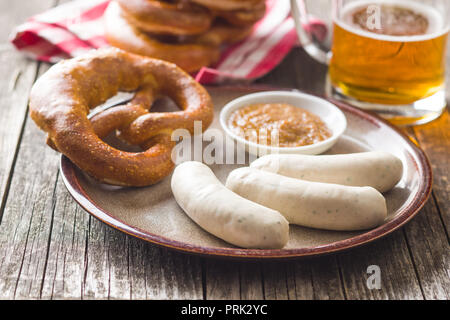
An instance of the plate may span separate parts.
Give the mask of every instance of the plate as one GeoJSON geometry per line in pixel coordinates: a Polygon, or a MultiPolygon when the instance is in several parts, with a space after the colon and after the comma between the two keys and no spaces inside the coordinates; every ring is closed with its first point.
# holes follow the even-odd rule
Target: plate
{"type": "MultiPolygon", "coordinates": [[[[82,172],[65,156],[61,156],[61,171],[64,183],[72,196],[85,210],[98,219],[123,232],[158,245],[188,253],[211,256],[240,258],[245,259],[279,259],[312,256],[330,253],[357,247],[385,236],[402,226],[418,213],[427,200],[431,192],[432,176],[430,164],[424,152],[395,127],[375,115],[333,100],[329,100],[343,111],[347,119],[347,129],[327,154],[349,153],[376,150],[390,152],[402,160],[404,168],[402,179],[395,188],[385,194],[388,210],[388,217],[383,225],[368,231],[344,232],[319,230],[290,225],[290,239],[285,248],[268,250],[258,249],[244,249],[235,247],[208,233],[195,224],[182,210],[174,200],[170,187],[170,176],[154,186],[142,188],[123,188],[100,184],[82,172]]],[[[221,130],[218,116],[222,107],[231,100],[248,93],[275,89],[270,87],[212,87],[208,89],[214,101],[216,117],[210,129],[221,130]]],[[[223,183],[229,172],[242,165],[230,164],[213,164],[209,166],[223,183]]],[[[171,110],[170,102],[157,111],[171,110]]]]}

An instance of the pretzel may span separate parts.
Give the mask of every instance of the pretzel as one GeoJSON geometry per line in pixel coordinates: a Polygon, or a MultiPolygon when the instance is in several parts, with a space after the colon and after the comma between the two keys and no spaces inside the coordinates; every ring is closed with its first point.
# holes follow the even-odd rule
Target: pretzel
{"type": "Polygon", "coordinates": [[[262,3],[257,4],[250,10],[246,9],[238,10],[224,10],[214,11],[215,15],[224,18],[226,21],[235,26],[247,26],[252,25],[262,18],[266,11],[266,7],[264,2],[260,2],[262,3]]]}
{"type": "Polygon", "coordinates": [[[190,0],[193,2],[214,10],[251,10],[256,6],[261,4],[265,2],[265,0],[190,0]]]}
{"type": "Polygon", "coordinates": [[[178,35],[189,35],[202,33],[208,30],[214,17],[206,8],[190,3],[178,1],[175,3],[170,3],[162,1],[152,0],[116,0],[125,12],[127,19],[133,24],[142,30],[153,33],[162,33],[178,35]]]}
{"type": "Polygon", "coordinates": [[[218,47],[224,44],[228,44],[238,42],[246,38],[251,32],[253,28],[253,25],[243,27],[231,26],[222,22],[218,21],[212,27],[209,31],[203,34],[195,36],[185,37],[186,41],[196,42],[194,43],[209,45],[218,47]]]}
{"type": "Polygon", "coordinates": [[[127,51],[145,56],[161,59],[175,63],[181,68],[188,72],[196,71],[200,69],[204,66],[211,65],[219,59],[220,51],[218,47],[207,44],[197,43],[182,44],[176,43],[165,43],[141,31],[130,23],[124,16],[126,14],[117,2],[111,2],[106,10],[104,16],[106,36],[109,43],[114,46],[127,51]]]}
{"type": "Polygon", "coordinates": [[[194,121],[202,121],[203,129],[208,127],[213,117],[213,109],[210,97],[204,88],[182,70],[171,63],[143,57],[112,48],[107,48],[91,52],[80,57],[60,62],[49,69],[33,86],[30,96],[30,115],[40,128],[48,133],[48,141],[59,151],[65,155],[81,169],[101,182],[124,186],[144,186],[153,184],[170,174],[174,165],[171,160],[171,151],[174,145],[170,135],[175,128],[184,128],[192,132],[194,121]],[[128,126],[138,123],[144,118],[146,125],[139,128],[144,131],[135,133],[144,137],[133,137],[145,151],[136,153],[121,151],[109,145],[101,139],[114,130],[126,130],[128,126]],[[137,91],[134,99],[126,105],[112,108],[93,117],[91,122],[87,117],[90,110],[115,95],[119,91],[137,91]],[[183,111],[164,113],[149,113],[150,106],[156,97],[168,95],[183,111]]]}

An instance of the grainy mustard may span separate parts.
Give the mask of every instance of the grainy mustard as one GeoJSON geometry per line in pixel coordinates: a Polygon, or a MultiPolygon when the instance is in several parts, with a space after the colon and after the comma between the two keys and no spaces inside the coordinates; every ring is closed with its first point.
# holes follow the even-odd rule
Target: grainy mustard
{"type": "Polygon", "coordinates": [[[331,137],[331,132],[324,122],[317,116],[303,109],[284,103],[274,103],[268,104],[262,103],[249,105],[234,111],[231,115],[228,121],[229,128],[236,134],[244,139],[266,145],[285,147],[295,147],[313,144],[331,137]],[[278,138],[278,143],[274,140],[278,138]]]}

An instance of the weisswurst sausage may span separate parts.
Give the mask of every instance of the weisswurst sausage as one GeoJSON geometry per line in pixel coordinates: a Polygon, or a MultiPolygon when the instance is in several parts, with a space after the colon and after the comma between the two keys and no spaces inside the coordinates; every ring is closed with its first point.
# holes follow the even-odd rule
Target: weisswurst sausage
{"type": "Polygon", "coordinates": [[[226,187],[240,195],[250,200],[272,209],[279,211],[290,223],[314,228],[332,230],[361,230],[375,227],[382,224],[387,214],[385,199],[378,191],[371,187],[355,187],[300,180],[253,168],[243,167],[232,171],[227,178],[226,187]]]}
{"type": "Polygon", "coordinates": [[[216,177],[209,167],[199,162],[189,161],[178,165],[174,171],[171,182],[172,191],[177,202],[190,218],[205,230],[222,239],[237,246],[247,248],[281,248],[287,243],[289,235],[289,225],[287,220],[278,212],[243,198],[225,187],[216,177]]]}
{"type": "Polygon", "coordinates": [[[391,189],[398,183],[402,176],[403,170],[402,161],[388,152],[364,152],[360,153],[333,155],[321,155],[317,156],[288,154],[275,154],[263,156],[251,163],[250,167],[280,174],[284,176],[311,181],[340,184],[350,186],[370,186],[381,192],[387,191],[391,189]]]}

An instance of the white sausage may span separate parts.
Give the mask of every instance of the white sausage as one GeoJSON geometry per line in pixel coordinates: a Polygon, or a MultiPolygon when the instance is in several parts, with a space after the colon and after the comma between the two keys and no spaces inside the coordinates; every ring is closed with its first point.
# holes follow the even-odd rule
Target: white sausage
{"type": "Polygon", "coordinates": [[[402,176],[403,168],[401,160],[389,153],[385,152],[365,152],[359,153],[336,155],[322,155],[318,156],[287,154],[274,154],[264,156],[254,161],[250,166],[259,169],[280,174],[289,177],[305,180],[319,182],[332,183],[353,186],[370,186],[381,192],[387,191],[391,189],[398,183],[402,176]]]}
{"type": "Polygon", "coordinates": [[[216,177],[209,167],[199,162],[189,161],[178,165],[174,171],[171,182],[172,191],[177,202],[190,218],[205,230],[222,239],[237,246],[247,248],[281,248],[287,243],[289,235],[289,225],[286,219],[278,212],[250,201],[236,194],[225,187],[216,177]]]}
{"type": "Polygon", "coordinates": [[[291,178],[253,168],[243,167],[232,171],[227,178],[226,185],[229,189],[250,200],[278,211],[291,223],[314,228],[332,230],[361,230],[375,227],[382,224],[387,214],[385,199],[378,191],[371,187],[354,187],[307,181],[291,178]]]}

